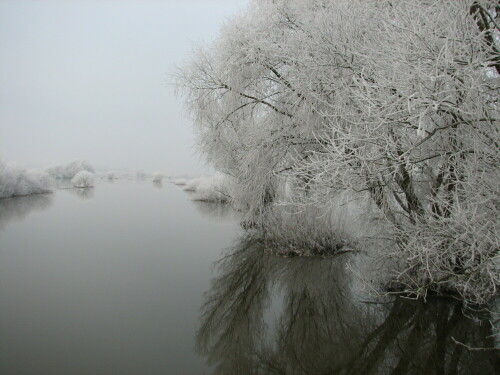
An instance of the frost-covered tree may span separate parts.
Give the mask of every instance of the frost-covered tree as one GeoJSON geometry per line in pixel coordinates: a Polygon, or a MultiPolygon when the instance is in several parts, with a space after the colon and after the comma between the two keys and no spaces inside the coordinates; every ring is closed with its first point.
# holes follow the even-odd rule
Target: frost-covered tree
{"type": "Polygon", "coordinates": [[[157,172],[153,173],[152,181],[156,183],[161,183],[163,179],[164,175],[162,172],[157,172]]]}
{"type": "Polygon", "coordinates": [[[56,166],[48,168],[47,171],[51,176],[57,179],[67,179],[71,180],[78,172],[83,171],[87,171],[91,173],[95,173],[94,167],[87,161],[83,160],[76,160],[67,164],[61,165],[56,166]]]}
{"type": "Polygon", "coordinates": [[[188,182],[183,190],[186,191],[191,192],[191,197],[193,201],[216,202],[220,202],[222,203],[229,202],[234,194],[235,186],[235,180],[230,176],[219,173],[212,175],[213,176],[196,178],[188,182]]]}
{"type": "MultiPolygon", "coordinates": [[[[287,45],[296,32],[296,27],[288,19],[287,9],[270,2],[254,2],[250,10],[227,24],[218,43],[210,51],[200,50],[190,66],[180,73],[179,85],[187,90],[188,105],[195,117],[200,146],[210,162],[219,170],[236,178],[240,185],[235,201],[253,216],[258,216],[275,199],[277,186],[276,175],[290,167],[291,157],[318,143],[312,133],[315,123],[313,116],[307,108],[305,90],[294,81],[296,71],[289,69],[295,63],[288,57],[291,46],[287,45]],[[304,122],[305,117],[310,121],[304,122]]],[[[301,2],[294,2],[300,7],[301,2]]]]}
{"type": "Polygon", "coordinates": [[[7,163],[0,161],[0,198],[4,198],[16,196],[23,196],[27,195],[52,192],[53,182],[52,178],[46,173],[42,171],[32,170],[28,170],[15,163],[7,163]]]}
{"type": "Polygon", "coordinates": [[[179,73],[179,86],[186,94],[188,108],[193,115],[201,150],[216,168],[234,177],[239,185],[233,198],[254,222],[262,218],[286,187],[287,195],[279,197],[303,204],[327,206],[339,191],[366,192],[392,226],[401,267],[395,277],[403,289],[425,295],[428,290],[452,290],[473,301],[482,302],[495,293],[500,282],[498,269],[499,241],[497,214],[499,205],[499,114],[498,100],[500,77],[499,29],[500,7],[491,0],[390,1],[370,0],[254,0],[246,11],[230,20],[222,30],[220,38],[210,49],[200,49],[186,68],[179,73]]]}
{"type": "Polygon", "coordinates": [[[72,178],[71,182],[74,187],[79,188],[86,188],[93,187],[94,185],[94,174],[89,172],[90,171],[83,170],[79,172],[72,178]]]}

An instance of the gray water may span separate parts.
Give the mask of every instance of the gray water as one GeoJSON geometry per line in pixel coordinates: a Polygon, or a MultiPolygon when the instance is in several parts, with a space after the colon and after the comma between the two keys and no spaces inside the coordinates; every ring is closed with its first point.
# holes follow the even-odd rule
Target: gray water
{"type": "Polygon", "coordinates": [[[234,374],[298,374],[431,373],[494,374],[500,366],[498,351],[485,349],[494,346],[491,327],[485,316],[469,313],[474,319],[463,316],[461,304],[446,300],[431,300],[426,303],[401,299],[373,299],[365,293],[347,269],[347,263],[357,263],[354,258],[283,258],[269,254],[256,242],[242,235],[236,213],[226,206],[190,201],[188,194],[168,183],[154,185],[148,181],[125,181],[101,182],[93,189],[60,190],[53,194],[0,200],[0,374],[234,374]]]}
{"type": "Polygon", "coordinates": [[[62,190],[50,195],[37,195],[0,201],[0,374],[201,374],[206,366],[204,360],[193,352],[196,326],[204,292],[208,289],[213,269],[212,264],[232,242],[238,232],[238,225],[229,211],[216,205],[191,202],[183,191],[172,185],[155,186],[149,181],[115,181],[114,183],[102,182],[92,189],[62,190]]]}

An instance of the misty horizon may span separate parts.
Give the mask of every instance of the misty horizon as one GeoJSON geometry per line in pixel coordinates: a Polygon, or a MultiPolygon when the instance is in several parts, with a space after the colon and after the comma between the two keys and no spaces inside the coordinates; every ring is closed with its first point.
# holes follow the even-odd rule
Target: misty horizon
{"type": "Polygon", "coordinates": [[[87,160],[99,170],[155,171],[159,170],[173,175],[205,173],[210,170],[196,153],[191,123],[186,113],[181,98],[176,97],[169,76],[188,59],[194,47],[214,40],[225,19],[244,7],[247,1],[132,1],[126,2],[104,1],[18,1],[2,0],[0,4],[0,55],[2,62],[0,73],[0,160],[19,163],[28,168],[45,168],[78,160],[87,160]]]}

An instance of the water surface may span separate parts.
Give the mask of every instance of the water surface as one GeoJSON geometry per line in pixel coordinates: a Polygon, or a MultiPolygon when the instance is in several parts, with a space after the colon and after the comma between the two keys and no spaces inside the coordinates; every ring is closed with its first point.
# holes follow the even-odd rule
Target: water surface
{"type": "Polygon", "coordinates": [[[230,255],[219,262],[218,275],[213,282],[202,309],[201,327],[197,334],[198,350],[206,355],[218,374],[301,374],[498,374],[500,369],[500,351],[495,349],[488,315],[467,310],[457,301],[441,298],[428,298],[427,302],[391,297],[371,297],[363,286],[347,268],[348,264],[355,268],[355,257],[345,255],[327,258],[283,258],[267,253],[258,242],[243,238],[230,255]]]}
{"type": "Polygon", "coordinates": [[[213,269],[212,264],[237,236],[238,224],[227,210],[208,204],[193,204],[181,190],[168,183],[159,188],[148,181],[102,181],[93,189],[60,190],[52,194],[0,200],[0,374],[201,374],[206,366],[204,359],[194,353],[194,337],[204,291],[208,289],[213,269]],[[210,216],[211,209],[215,211],[215,217],[210,216]]]}
{"type": "Polygon", "coordinates": [[[347,268],[348,263],[356,264],[356,258],[351,256],[328,258],[285,258],[272,255],[253,240],[242,236],[236,213],[226,206],[189,200],[189,196],[172,184],[117,180],[99,182],[95,188],[60,190],[53,194],[0,200],[0,373],[8,375],[63,374],[284,374],[496,374],[500,367],[498,351],[488,349],[494,346],[491,327],[485,316],[467,312],[473,319],[463,316],[463,306],[453,301],[440,299],[423,302],[400,299],[372,299],[347,268]]]}

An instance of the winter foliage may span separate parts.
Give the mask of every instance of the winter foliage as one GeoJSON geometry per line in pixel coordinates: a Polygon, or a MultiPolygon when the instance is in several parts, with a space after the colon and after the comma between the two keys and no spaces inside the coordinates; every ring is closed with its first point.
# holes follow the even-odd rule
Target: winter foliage
{"type": "Polygon", "coordinates": [[[188,181],[187,179],[183,178],[176,178],[172,180],[172,183],[179,186],[183,186],[187,185],[188,181]]]}
{"type": "Polygon", "coordinates": [[[375,218],[382,218],[393,241],[383,256],[400,263],[393,275],[392,290],[426,297],[428,292],[453,293],[468,301],[482,303],[495,295],[500,284],[498,261],[500,248],[498,219],[500,170],[500,136],[498,95],[500,91],[500,8],[496,2],[488,0],[392,1],[366,0],[253,0],[246,11],[228,21],[215,45],[197,50],[191,61],[178,75],[178,87],[185,94],[187,106],[193,116],[201,152],[215,168],[234,179],[231,201],[244,212],[246,224],[266,231],[277,226],[276,220],[284,206],[295,206],[302,211],[328,209],[339,194],[369,195],[375,218]]]}
{"type": "Polygon", "coordinates": [[[192,192],[192,200],[211,202],[230,202],[234,188],[234,179],[221,173],[216,173],[214,176],[197,178],[189,181],[184,189],[186,191],[192,192]]]}
{"type": "Polygon", "coordinates": [[[57,179],[66,179],[71,180],[78,172],[83,171],[87,171],[91,173],[95,173],[94,167],[88,162],[83,160],[76,160],[68,164],[55,166],[47,169],[47,172],[53,177],[57,179]]]}
{"type": "Polygon", "coordinates": [[[7,163],[0,161],[0,198],[3,198],[17,196],[22,196],[41,193],[47,193],[52,192],[53,180],[46,172],[34,170],[28,170],[14,163],[7,163]]]}
{"type": "Polygon", "coordinates": [[[157,172],[153,173],[152,181],[156,183],[161,183],[164,177],[164,174],[161,172],[157,172]]]}
{"type": "Polygon", "coordinates": [[[71,180],[72,185],[77,188],[84,188],[93,187],[94,185],[94,174],[86,170],[82,170],[76,174],[71,180]]]}

